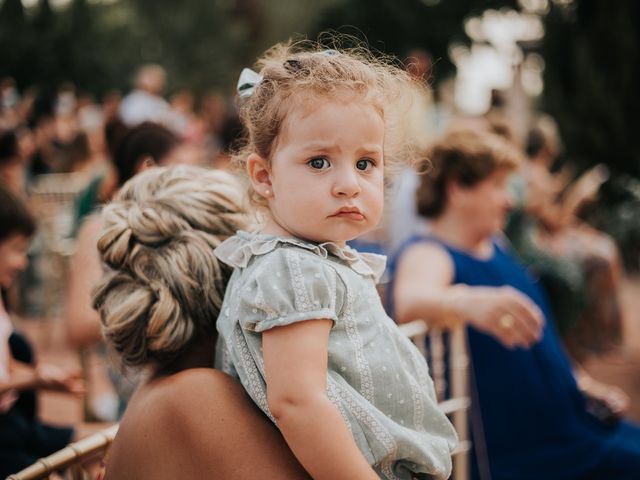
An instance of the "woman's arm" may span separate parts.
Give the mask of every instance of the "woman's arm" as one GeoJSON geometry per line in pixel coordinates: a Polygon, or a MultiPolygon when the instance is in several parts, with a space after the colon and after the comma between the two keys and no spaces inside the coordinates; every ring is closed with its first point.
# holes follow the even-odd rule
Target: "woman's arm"
{"type": "Polygon", "coordinates": [[[394,286],[394,297],[397,322],[402,323],[418,319],[440,326],[451,327],[466,321],[478,329],[493,336],[508,348],[529,347],[540,339],[543,323],[542,312],[528,297],[511,287],[489,287],[458,285],[452,285],[454,268],[450,257],[442,247],[429,243],[415,244],[408,249],[400,260],[394,286]]]}
{"type": "Polygon", "coordinates": [[[263,333],[263,350],[269,407],[287,443],[297,458],[313,478],[330,480],[351,479],[373,480],[378,478],[360,451],[339,411],[326,395],[327,381],[327,358],[329,333],[332,326],[332,319],[311,320],[271,329],[263,333]]]}
{"type": "Polygon", "coordinates": [[[99,314],[92,308],[91,291],[103,274],[97,247],[97,243],[102,227],[102,221],[100,216],[96,214],[86,219],[79,231],[76,244],[76,249],[70,263],[69,280],[66,295],[66,311],[67,333],[70,342],[77,347],[92,345],[102,340],[99,314]]]}
{"type": "Polygon", "coordinates": [[[578,214],[581,207],[585,204],[590,202],[596,198],[600,187],[609,177],[609,172],[607,167],[602,164],[598,164],[580,175],[571,185],[567,186],[566,191],[567,192],[562,200],[561,204],[566,217],[571,218],[575,218],[578,214]]]}
{"type": "Polygon", "coordinates": [[[84,388],[82,380],[78,372],[68,371],[52,365],[44,364],[36,366],[31,365],[9,358],[9,380],[0,383],[0,395],[12,390],[22,391],[20,390],[44,389],[52,391],[57,391],[65,393],[80,394],[84,393],[84,388]]]}

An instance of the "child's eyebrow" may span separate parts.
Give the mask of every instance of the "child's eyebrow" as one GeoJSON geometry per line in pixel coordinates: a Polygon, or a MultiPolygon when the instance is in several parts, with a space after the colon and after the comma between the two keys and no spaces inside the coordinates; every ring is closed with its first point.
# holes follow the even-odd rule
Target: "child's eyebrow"
{"type": "MultiPolygon", "coordinates": [[[[336,151],[341,149],[340,145],[336,145],[329,143],[309,143],[303,147],[305,151],[313,152],[336,151]]],[[[373,144],[367,145],[362,145],[357,151],[359,155],[365,154],[380,155],[383,153],[383,147],[373,144]]]]}
{"type": "Polygon", "coordinates": [[[383,153],[383,149],[381,146],[375,145],[364,145],[359,151],[360,153],[375,154],[381,154],[383,153]]]}

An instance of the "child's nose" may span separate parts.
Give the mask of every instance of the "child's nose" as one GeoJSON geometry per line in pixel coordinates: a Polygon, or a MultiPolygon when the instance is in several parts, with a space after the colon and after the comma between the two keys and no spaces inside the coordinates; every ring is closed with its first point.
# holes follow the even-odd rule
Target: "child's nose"
{"type": "Polygon", "coordinates": [[[336,173],[336,178],[334,182],[333,193],[335,196],[346,197],[355,197],[360,193],[361,189],[358,177],[356,173],[350,170],[345,170],[336,173]]]}

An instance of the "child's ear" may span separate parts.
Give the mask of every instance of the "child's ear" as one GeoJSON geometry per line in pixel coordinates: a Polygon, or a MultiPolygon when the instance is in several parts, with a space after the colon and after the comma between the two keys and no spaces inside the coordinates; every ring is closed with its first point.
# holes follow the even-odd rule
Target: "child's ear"
{"type": "Polygon", "coordinates": [[[146,155],[137,160],[134,168],[134,172],[137,173],[143,172],[143,171],[148,169],[157,165],[154,159],[150,155],[146,155]]]}
{"type": "Polygon", "coordinates": [[[271,183],[271,174],[268,161],[262,157],[255,153],[251,153],[247,159],[247,171],[253,188],[261,197],[268,198],[273,195],[271,183]]]}

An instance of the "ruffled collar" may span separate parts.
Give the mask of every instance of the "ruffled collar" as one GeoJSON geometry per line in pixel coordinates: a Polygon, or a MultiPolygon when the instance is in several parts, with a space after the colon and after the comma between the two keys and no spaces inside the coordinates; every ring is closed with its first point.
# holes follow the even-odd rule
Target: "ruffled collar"
{"type": "Polygon", "coordinates": [[[377,283],[385,270],[386,256],[369,253],[361,253],[348,246],[343,248],[332,242],[326,242],[318,244],[292,237],[282,237],[250,233],[243,231],[238,231],[236,235],[229,238],[220,244],[215,250],[216,257],[225,263],[235,268],[245,268],[252,257],[267,254],[281,245],[291,245],[308,250],[325,259],[331,256],[338,258],[348,265],[356,272],[364,276],[372,276],[377,283]]]}

